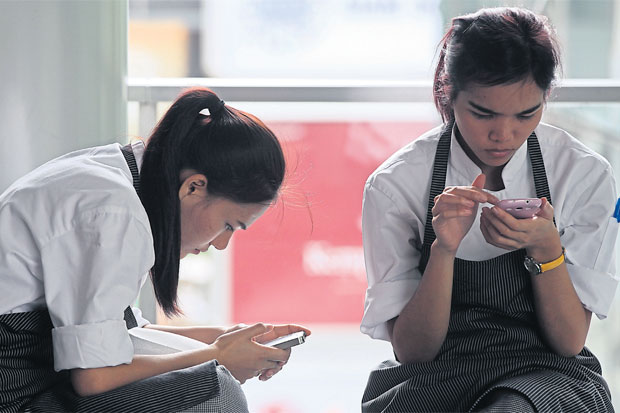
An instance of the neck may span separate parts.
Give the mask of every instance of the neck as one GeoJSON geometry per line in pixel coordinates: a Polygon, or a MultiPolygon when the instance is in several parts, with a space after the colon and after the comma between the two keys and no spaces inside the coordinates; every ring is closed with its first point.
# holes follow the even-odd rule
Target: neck
{"type": "Polygon", "coordinates": [[[497,167],[487,167],[485,168],[481,167],[482,172],[484,173],[486,177],[484,189],[487,189],[493,191],[497,191],[502,190],[505,188],[502,177],[502,172],[504,165],[497,167]]]}
{"type": "Polygon", "coordinates": [[[486,177],[484,189],[495,191],[504,189],[504,185],[502,177],[502,172],[505,165],[497,166],[490,166],[482,162],[469,147],[463,138],[456,124],[454,125],[456,140],[462,148],[467,156],[478,166],[486,177]]]}

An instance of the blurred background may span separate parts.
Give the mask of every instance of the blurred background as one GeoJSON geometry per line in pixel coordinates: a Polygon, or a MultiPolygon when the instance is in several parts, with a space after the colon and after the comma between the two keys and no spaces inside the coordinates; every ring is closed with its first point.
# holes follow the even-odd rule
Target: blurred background
{"type": "MultiPolygon", "coordinates": [[[[441,121],[432,103],[431,84],[437,45],[452,17],[486,6],[521,5],[550,17],[563,47],[564,80],[551,97],[543,121],[561,126],[608,159],[620,177],[620,1],[611,0],[534,0],[526,1],[428,0],[217,0],[0,1],[0,95],[4,100],[0,107],[0,191],[23,173],[68,150],[148,136],[155,123],[182,89],[196,84],[210,87],[232,106],[253,113],[266,122],[283,142],[290,170],[280,202],[247,232],[237,233],[228,249],[185,258],[181,264],[180,302],[186,317],[167,319],[156,311],[151,289],[145,286],[139,304],[149,320],[170,324],[301,323],[314,330],[306,344],[295,348],[287,368],[267,382],[250,381],[244,385],[251,412],[267,413],[294,412],[357,412],[369,370],[392,355],[390,343],[372,340],[359,332],[366,282],[361,241],[361,201],[365,179],[391,153],[441,121]]],[[[620,396],[620,305],[618,296],[607,321],[593,320],[587,344],[600,359],[618,409],[620,396]]]]}

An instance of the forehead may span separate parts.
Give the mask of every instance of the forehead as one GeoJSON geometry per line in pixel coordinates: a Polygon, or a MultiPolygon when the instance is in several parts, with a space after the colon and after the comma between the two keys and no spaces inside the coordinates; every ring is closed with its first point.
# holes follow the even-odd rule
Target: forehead
{"type": "Polygon", "coordinates": [[[471,102],[492,110],[498,113],[517,113],[524,110],[541,103],[544,99],[544,92],[530,77],[524,80],[512,83],[489,86],[488,85],[470,84],[457,95],[457,102],[464,104],[471,102]]]}
{"type": "Polygon", "coordinates": [[[252,203],[250,204],[240,203],[224,198],[216,198],[210,206],[213,207],[228,218],[238,220],[248,225],[260,216],[269,206],[268,204],[262,204],[252,203]]]}

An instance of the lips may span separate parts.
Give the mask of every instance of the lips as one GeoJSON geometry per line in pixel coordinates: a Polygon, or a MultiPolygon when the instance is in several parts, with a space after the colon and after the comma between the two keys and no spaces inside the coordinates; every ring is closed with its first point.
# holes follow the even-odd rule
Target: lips
{"type": "Polygon", "coordinates": [[[503,158],[511,154],[514,151],[511,149],[488,149],[484,151],[489,154],[491,156],[497,158],[503,158]]]}

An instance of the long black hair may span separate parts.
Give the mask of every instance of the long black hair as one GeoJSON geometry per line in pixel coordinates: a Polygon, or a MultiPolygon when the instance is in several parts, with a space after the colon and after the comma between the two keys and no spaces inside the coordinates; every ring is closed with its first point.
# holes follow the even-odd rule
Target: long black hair
{"type": "Polygon", "coordinates": [[[225,198],[238,203],[269,203],[276,199],[285,174],[285,161],[280,143],[271,130],[255,117],[226,105],[217,95],[207,88],[193,88],[183,92],[174,102],[157,125],[148,140],[141,169],[141,200],[148,215],[154,239],[155,263],[151,271],[156,299],[166,315],[178,314],[177,291],[181,241],[180,202],[178,193],[181,185],[180,174],[183,169],[192,169],[207,176],[207,191],[211,195],[225,198]],[[208,109],[209,114],[200,113],[208,109]]]}
{"type": "Polygon", "coordinates": [[[560,67],[559,47],[553,30],[546,17],[522,8],[507,8],[502,7],[482,9],[475,13],[454,18],[451,26],[439,44],[440,51],[434,77],[433,94],[435,104],[445,122],[454,117],[452,105],[459,92],[471,84],[490,86],[513,83],[531,76],[539,88],[547,93],[555,80],[560,67]]]}

